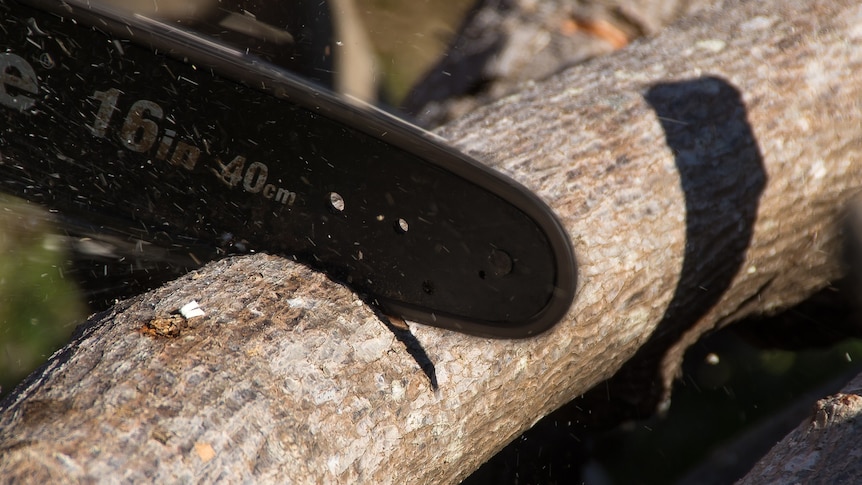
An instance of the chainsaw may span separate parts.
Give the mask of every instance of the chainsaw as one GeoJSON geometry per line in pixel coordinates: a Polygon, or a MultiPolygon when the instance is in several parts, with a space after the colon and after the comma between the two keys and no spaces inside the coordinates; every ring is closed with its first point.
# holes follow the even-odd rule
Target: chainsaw
{"type": "Polygon", "coordinates": [[[322,45],[314,35],[326,27],[318,2],[298,12],[301,2],[106,0],[0,0],[0,191],[48,208],[94,259],[130,265],[117,251],[145,260],[149,256],[184,271],[228,255],[255,252],[281,254],[323,271],[390,315],[478,336],[514,338],[533,336],[553,326],[568,312],[576,287],[576,263],[567,234],[550,209],[526,188],[446,145],[444,141],[382,110],[332,91],[332,64],[338,40],[327,34],[322,45]]]}

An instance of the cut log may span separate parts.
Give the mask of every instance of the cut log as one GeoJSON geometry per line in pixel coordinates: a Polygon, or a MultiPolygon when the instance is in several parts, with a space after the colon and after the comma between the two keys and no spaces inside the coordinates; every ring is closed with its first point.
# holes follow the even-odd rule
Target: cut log
{"type": "Polygon", "coordinates": [[[553,330],[529,340],[487,340],[409,323],[409,332],[393,328],[347,289],[287,259],[261,254],[218,262],[94,317],[80,328],[74,340],[0,404],[0,475],[9,480],[79,480],[433,483],[456,483],[540,417],[616,374],[622,376],[603,389],[606,397],[646,413],[668,403],[667,393],[685,349],[706,332],[754,313],[769,312],[797,303],[840,274],[838,224],[844,202],[862,186],[862,69],[862,7],[855,2],[731,2],[688,19],[654,38],[538,83],[445,127],[440,133],[456,145],[530,187],[557,212],[571,236],[579,262],[579,290],[568,316],[553,330]],[[207,314],[188,321],[171,313],[194,298],[207,314]]]}
{"type": "Polygon", "coordinates": [[[817,401],[812,410],[811,416],[790,433],[759,461],[749,473],[736,484],[741,485],[750,485],[784,483],[819,483],[842,484],[858,483],[862,474],[862,463],[859,458],[861,452],[858,438],[862,427],[862,375],[859,375],[844,387],[841,392],[817,401]]]}

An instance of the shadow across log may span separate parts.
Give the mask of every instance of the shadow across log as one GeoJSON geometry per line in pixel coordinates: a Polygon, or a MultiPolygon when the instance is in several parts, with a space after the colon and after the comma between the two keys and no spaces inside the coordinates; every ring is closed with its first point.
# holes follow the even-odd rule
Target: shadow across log
{"type": "Polygon", "coordinates": [[[647,91],[645,99],[655,111],[665,133],[667,145],[674,154],[685,199],[685,251],[679,282],[664,316],[649,339],[615,376],[586,395],[581,407],[592,411],[591,419],[606,424],[626,419],[647,417],[669,406],[671,382],[664,382],[668,350],[718,303],[742,267],[752,238],[760,199],[767,182],[762,156],[747,116],[740,92],[727,81],[718,77],[704,77],[693,80],[656,84],[647,91]]]}
{"type": "Polygon", "coordinates": [[[674,154],[685,202],[685,248],[680,279],[664,316],[648,340],[615,376],[545,418],[519,440],[515,440],[484,466],[473,483],[515,475],[541,481],[567,476],[573,479],[580,473],[579,463],[587,452],[583,444],[588,435],[573,436],[571,426],[559,425],[567,422],[603,428],[631,419],[643,419],[669,406],[670,382],[664,382],[666,355],[671,347],[718,303],[742,267],[752,238],[760,199],[767,182],[762,156],[748,119],[740,91],[720,77],[704,77],[685,81],[655,84],[644,96],[658,117],[668,146],[674,154]],[[548,470],[537,468],[550,461],[555,464],[553,478],[548,470]]]}

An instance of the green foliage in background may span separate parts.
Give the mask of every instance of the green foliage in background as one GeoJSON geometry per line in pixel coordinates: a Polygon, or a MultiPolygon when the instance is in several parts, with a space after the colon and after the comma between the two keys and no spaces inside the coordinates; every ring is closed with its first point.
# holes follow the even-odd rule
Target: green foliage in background
{"type": "Polygon", "coordinates": [[[55,234],[48,214],[41,208],[7,196],[0,196],[0,387],[0,395],[6,395],[14,385],[40,365],[55,351],[67,342],[75,326],[84,317],[85,307],[74,283],[63,277],[63,265],[66,258],[62,240],[55,234]]]}
{"type": "Polygon", "coordinates": [[[409,2],[390,0],[357,0],[357,7],[376,55],[382,101],[397,106],[412,86],[443,54],[473,0],[417,0],[409,2]]]}

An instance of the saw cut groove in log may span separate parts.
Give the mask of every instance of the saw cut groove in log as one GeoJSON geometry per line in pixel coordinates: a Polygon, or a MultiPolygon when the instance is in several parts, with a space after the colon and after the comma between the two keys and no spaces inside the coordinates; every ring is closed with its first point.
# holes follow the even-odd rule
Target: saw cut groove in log
{"type": "MultiPolygon", "coordinates": [[[[646,383],[631,388],[664,396],[686,347],[708,331],[754,313],[775,311],[800,301],[839,275],[837,224],[843,203],[862,186],[862,7],[855,2],[729,2],[683,21],[655,37],[536,84],[443,128],[441,135],[532,189],[556,211],[572,238],[579,263],[579,291],[568,315],[556,328],[531,340],[493,341],[413,324],[411,330],[435,367],[439,390],[433,390],[425,373],[371,310],[350,291],[290,261],[264,254],[218,262],[93,318],[72,342],[0,405],[0,476],[10,479],[194,481],[456,483],[539,418],[612,376],[649,341],[646,383]],[[187,322],[176,337],[159,337],[140,330],[154,318],[165,318],[194,298],[207,315],[187,322]],[[686,124],[671,127],[678,113],[686,124]]],[[[643,395],[611,395],[642,409],[643,395]]]]}

